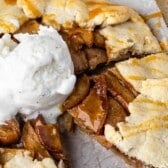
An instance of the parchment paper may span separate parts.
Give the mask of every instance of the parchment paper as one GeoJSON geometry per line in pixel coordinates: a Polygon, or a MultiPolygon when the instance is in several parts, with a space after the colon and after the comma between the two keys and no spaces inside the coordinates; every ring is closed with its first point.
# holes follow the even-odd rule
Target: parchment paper
{"type": "Polygon", "coordinates": [[[111,151],[112,150],[108,150],[103,147],[97,142],[93,139],[91,138],[87,135],[82,132],[77,128],[75,132],[74,133],[70,133],[64,137],[65,143],[64,145],[68,153],[68,159],[70,159],[70,163],[72,168],[125,168],[129,167],[124,161],[123,159],[122,159],[111,151]]]}
{"type": "MultiPolygon", "coordinates": [[[[77,129],[75,133],[71,133],[65,137],[66,139],[66,144],[65,144],[70,160],[72,168],[126,168],[130,167],[124,161],[124,160],[115,154],[110,150],[107,150],[99,144],[93,139],[92,139],[87,135],[83,133],[78,129],[77,129]]],[[[112,1],[110,2],[123,4],[131,7],[138,11],[142,16],[149,16],[152,14],[159,13],[161,14],[159,9],[155,1],[156,0],[110,0],[112,1]]],[[[150,26],[154,33],[157,37],[161,43],[163,43],[168,44],[168,29],[163,19],[162,15],[157,16],[159,17],[155,17],[147,20],[147,22],[150,26]]],[[[168,52],[168,45],[165,45],[165,48],[168,52]]]]}

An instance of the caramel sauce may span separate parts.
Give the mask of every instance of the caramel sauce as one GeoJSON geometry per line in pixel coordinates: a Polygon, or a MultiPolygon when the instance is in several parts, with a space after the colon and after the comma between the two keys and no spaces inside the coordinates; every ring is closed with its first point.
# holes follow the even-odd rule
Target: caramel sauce
{"type": "Polygon", "coordinates": [[[131,75],[130,75],[126,77],[127,79],[134,80],[145,80],[146,78],[141,76],[131,75]]]}
{"type": "Polygon", "coordinates": [[[140,65],[138,60],[134,59],[133,59],[131,63],[131,64],[135,66],[139,66],[140,65]]]}
{"type": "Polygon", "coordinates": [[[4,0],[6,4],[13,5],[15,5],[17,0],[4,0]]]}
{"type": "Polygon", "coordinates": [[[157,58],[157,57],[153,55],[154,56],[145,57],[145,62],[149,62],[154,61],[159,58],[157,58]]]}
{"type": "Polygon", "coordinates": [[[92,10],[89,12],[89,20],[90,20],[94,18],[98,15],[102,13],[107,13],[105,12],[110,13],[114,12],[114,13],[119,11],[116,9],[111,9],[103,10],[100,8],[96,8],[92,10]]]}
{"type": "Polygon", "coordinates": [[[100,2],[98,2],[97,0],[95,1],[90,1],[86,2],[87,4],[87,5],[91,6],[96,5],[107,6],[112,5],[117,6],[121,6],[121,5],[113,3],[110,2],[110,3],[106,1],[100,2]]]}
{"type": "Polygon", "coordinates": [[[153,104],[159,106],[166,107],[164,106],[168,105],[168,103],[165,103],[158,101],[150,99],[142,98],[138,100],[135,101],[138,102],[142,103],[140,102],[144,103],[148,103],[153,104]]]}
{"type": "Polygon", "coordinates": [[[144,20],[147,21],[154,18],[159,18],[163,17],[161,12],[157,12],[155,13],[154,13],[144,16],[144,20]]]}
{"type": "Polygon", "coordinates": [[[89,12],[89,20],[93,19],[95,17],[99,14],[103,12],[102,9],[98,8],[95,9],[89,12]]]}
{"type": "Polygon", "coordinates": [[[77,116],[80,120],[84,121],[85,125],[91,128],[94,132],[98,132],[100,129],[104,120],[105,113],[106,113],[102,106],[102,100],[101,102],[99,95],[95,92],[97,92],[96,89],[93,88],[90,92],[89,96],[83,101],[81,105],[78,106],[78,116],[77,116]]]}
{"type": "Polygon", "coordinates": [[[124,136],[124,138],[129,138],[127,137],[135,136],[141,133],[143,133],[149,131],[155,130],[161,128],[168,128],[168,124],[165,123],[165,125],[163,121],[168,121],[168,115],[164,116],[159,117],[161,116],[159,116],[152,119],[150,119],[141,123],[137,125],[129,126],[128,125],[123,127],[122,130],[125,131],[129,131],[129,133],[126,133],[124,136]],[[158,121],[162,121],[161,123],[158,121]]]}
{"type": "Polygon", "coordinates": [[[35,9],[34,4],[32,4],[31,0],[26,0],[25,2],[27,7],[32,13],[34,15],[37,17],[41,16],[41,12],[36,8],[35,9]]]}
{"type": "MultiPolygon", "coordinates": [[[[146,57],[144,58],[144,62],[158,61],[163,61],[161,60],[165,61],[168,61],[168,58],[162,57],[162,55],[160,55],[154,56],[156,55],[152,55],[148,57],[146,57]]],[[[167,46],[168,48],[168,42],[166,42],[167,46]]]]}
{"type": "Polygon", "coordinates": [[[0,27],[2,28],[7,32],[12,32],[17,28],[11,23],[5,23],[4,21],[0,20],[0,27]]]}
{"type": "Polygon", "coordinates": [[[150,68],[151,72],[156,73],[157,73],[164,76],[164,77],[168,77],[168,74],[165,73],[155,68],[150,68]]]}
{"type": "MultiPolygon", "coordinates": [[[[156,86],[161,87],[166,87],[167,88],[168,87],[168,83],[167,82],[163,82],[161,83],[150,83],[150,85],[151,87],[155,86],[158,87],[156,86]]],[[[166,101],[163,102],[167,104],[168,102],[164,102],[166,101]]],[[[166,75],[166,77],[167,77],[167,76],[166,75]]]]}

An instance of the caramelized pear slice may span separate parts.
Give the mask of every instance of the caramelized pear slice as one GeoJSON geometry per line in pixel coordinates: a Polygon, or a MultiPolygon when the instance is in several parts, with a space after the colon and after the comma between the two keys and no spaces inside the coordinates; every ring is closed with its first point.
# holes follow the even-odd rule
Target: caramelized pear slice
{"type": "Polygon", "coordinates": [[[82,48],[82,45],[85,45],[90,48],[91,47],[92,47],[94,39],[93,34],[93,32],[89,30],[80,28],[76,28],[68,31],[71,46],[74,50],[78,50],[82,48]]]}
{"type": "Polygon", "coordinates": [[[116,128],[117,128],[117,123],[125,121],[126,115],[127,117],[127,113],[126,111],[119,102],[118,102],[113,98],[109,96],[108,99],[109,105],[108,112],[105,124],[109,124],[116,128]]]}
{"type": "Polygon", "coordinates": [[[98,95],[99,95],[102,102],[102,106],[105,111],[109,110],[108,109],[107,93],[107,84],[106,80],[105,75],[101,74],[101,75],[94,76],[92,79],[94,83],[94,88],[95,88],[98,95]]]}
{"type": "Polygon", "coordinates": [[[10,120],[6,122],[6,124],[0,126],[0,144],[3,145],[15,144],[19,139],[20,135],[20,130],[18,122],[15,120],[10,120]]]}
{"type": "Polygon", "coordinates": [[[43,122],[39,122],[39,120],[35,125],[35,131],[38,136],[40,141],[43,145],[47,149],[50,151],[54,151],[59,153],[62,152],[62,147],[60,139],[60,135],[58,129],[58,128],[56,125],[52,124],[44,124],[43,122]]]}
{"type": "Polygon", "coordinates": [[[105,77],[101,76],[95,80],[100,81],[96,83],[97,85],[90,89],[89,95],[82,101],[82,103],[68,111],[74,117],[76,122],[78,123],[80,127],[88,129],[92,132],[98,134],[100,133],[105,121],[107,113],[107,102],[106,87],[101,84],[103,84],[105,79],[103,78],[105,77]]]}
{"type": "Polygon", "coordinates": [[[72,93],[63,104],[63,109],[64,111],[68,109],[72,109],[70,108],[74,107],[80,103],[87,95],[89,91],[90,85],[89,78],[85,75],[84,75],[79,79],[78,79],[77,83],[76,83],[74,91],[72,93]]]}
{"type": "Polygon", "coordinates": [[[124,86],[130,90],[136,98],[137,95],[138,96],[139,93],[135,90],[133,86],[125,80],[118,70],[118,69],[114,67],[112,68],[107,69],[114,74],[122,84],[124,86]]]}
{"type": "Polygon", "coordinates": [[[22,141],[24,148],[30,151],[32,151],[37,159],[42,160],[42,159],[47,157],[51,157],[47,150],[45,148],[40,142],[38,138],[37,134],[36,134],[34,129],[30,123],[31,122],[27,122],[24,126],[23,131],[22,141]]]}
{"type": "Polygon", "coordinates": [[[35,122],[34,128],[35,126],[35,131],[41,143],[55,158],[56,159],[61,159],[65,160],[66,159],[63,153],[63,148],[61,143],[61,139],[58,127],[54,124],[46,124],[41,116],[38,116],[35,122]]]}
{"type": "Polygon", "coordinates": [[[94,33],[94,45],[99,48],[105,48],[105,38],[100,34],[98,30],[95,30],[94,33]]]}
{"type": "Polygon", "coordinates": [[[108,87],[108,91],[112,94],[112,96],[122,104],[125,109],[128,109],[128,103],[132,101],[135,97],[133,93],[120,82],[120,81],[112,72],[108,71],[105,74],[107,82],[108,87]]]}
{"type": "Polygon", "coordinates": [[[80,50],[78,51],[73,51],[69,46],[69,50],[71,55],[72,61],[74,65],[74,68],[75,74],[80,74],[88,70],[89,68],[88,62],[86,56],[85,52],[80,50]]]}
{"type": "Polygon", "coordinates": [[[86,48],[85,51],[87,57],[90,70],[91,70],[95,69],[98,65],[103,64],[107,62],[107,56],[105,50],[97,48],[86,48]]]}

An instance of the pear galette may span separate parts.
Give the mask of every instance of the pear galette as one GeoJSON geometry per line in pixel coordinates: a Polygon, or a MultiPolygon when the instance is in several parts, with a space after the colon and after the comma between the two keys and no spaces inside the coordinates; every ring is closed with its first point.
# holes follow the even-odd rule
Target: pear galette
{"type": "MultiPolygon", "coordinates": [[[[68,130],[72,130],[73,121],[85,132],[92,136],[104,146],[108,148],[116,147],[123,155],[130,159],[131,163],[135,163],[134,167],[152,166],[156,168],[168,168],[168,106],[167,102],[168,82],[168,55],[163,53],[159,43],[141,16],[134,10],[126,6],[113,4],[109,2],[101,0],[16,0],[1,0],[0,11],[0,32],[2,37],[4,33],[37,33],[40,25],[53,26],[61,35],[67,44],[74,64],[74,69],[78,79],[73,92],[64,103],[62,107],[64,114],[60,117],[58,122],[61,130],[64,128],[68,130]]],[[[44,167],[49,163],[54,166],[64,166],[68,165],[64,154],[59,132],[58,125],[46,124],[41,115],[38,118],[24,123],[20,120],[8,121],[7,124],[0,127],[0,142],[2,149],[0,149],[0,163],[8,168],[16,161],[18,156],[20,160],[29,160],[30,165],[36,164],[44,167]],[[17,147],[20,142],[21,147],[17,147]],[[24,129],[20,129],[22,125],[24,129]]]]}

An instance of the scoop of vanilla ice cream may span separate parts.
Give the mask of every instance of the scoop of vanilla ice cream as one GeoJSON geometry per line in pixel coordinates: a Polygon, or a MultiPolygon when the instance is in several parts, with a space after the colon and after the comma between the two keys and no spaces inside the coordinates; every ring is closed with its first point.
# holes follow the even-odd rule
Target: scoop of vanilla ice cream
{"type": "Polygon", "coordinates": [[[66,44],[56,30],[50,27],[41,26],[38,34],[17,34],[14,36],[20,43],[18,44],[14,43],[10,38],[9,40],[9,35],[5,35],[0,41],[0,93],[2,93],[0,96],[0,122],[10,119],[15,116],[16,113],[19,112],[28,116],[33,114],[44,113],[50,115],[52,119],[60,113],[60,109],[59,107],[67,97],[73,90],[76,79],[74,73],[74,69],[73,65],[68,48],[66,44]],[[6,48],[9,48],[4,51],[5,47],[1,47],[1,43],[6,44],[6,48]]]}
{"type": "Polygon", "coordinates": [[[4,57],[8,56],[9,52],[15,48],[17,44],[17,43],[12,40],[11,39],[11,35],[7,34],[5,34],[0,40],[0,59],[4,57]]]}

